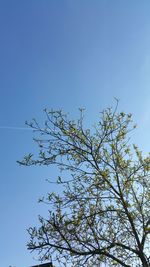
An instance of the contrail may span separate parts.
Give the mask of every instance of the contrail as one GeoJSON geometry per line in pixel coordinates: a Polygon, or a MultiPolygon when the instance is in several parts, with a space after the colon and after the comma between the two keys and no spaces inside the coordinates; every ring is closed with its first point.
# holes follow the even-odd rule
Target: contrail
{"type": "Polygon", "coordinates": [[[0,126],[0,129],[5,130],[32,130],[33,132],[33,129],[25,127],[15,127],[11,126],[13,127],[9,126],[0,126]]]}

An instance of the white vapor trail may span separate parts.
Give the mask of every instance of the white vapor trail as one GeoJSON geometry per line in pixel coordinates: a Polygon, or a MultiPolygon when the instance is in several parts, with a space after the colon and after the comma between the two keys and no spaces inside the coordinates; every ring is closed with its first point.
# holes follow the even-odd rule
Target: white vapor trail
{"type": "Polygon", "coordinates": [[[15,127],[11,126],[13,127],[9,126],[0,126],[0,130],[33,130],[33,129],[25,127],[15,127]]]}

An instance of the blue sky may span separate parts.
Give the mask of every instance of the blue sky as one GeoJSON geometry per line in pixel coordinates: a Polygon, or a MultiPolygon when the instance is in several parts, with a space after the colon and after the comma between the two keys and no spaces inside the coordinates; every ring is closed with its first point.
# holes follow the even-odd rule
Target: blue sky
{"type": "Polygon", "coordinates": [[[27,267],[35,264],[34,255],[29,253],[26,249],[26,244],[28,237],[26,230],[29,226],[36,224],[38,214],[45,214],[47,208],[37,204],[38,197],[55,188],[46,183],[45,179],[55,177],[55,171],[50,168],[27,168],[18,166],[16,160],[21,159],[27,152],[37,152],[32,140],[33,135],[31,130],[6,129],[2,127],[24,127],[24,122],[35,117],[41,121],[45,120],[42,111],[45,107],[57,109],[61,108],[70,113],[72,117],[77,118],[79,107],[85,107],[87,111],[87,117],[90,124],[97,120],[98,112],[104,108],[114,104],[114,96],[120,99],[119,109],[133,113],[134,118],[138,125],[133,141],[137,143],[145,152],[150,151],[150,145],[149,141],[150,131],[150,17],[150,0],[129,0],[125,1],[117,0],[24,0],[0,0],[0,149],[0,177],[1,181],[0,194],[0,202],[1,218],[0,235],[1,239],[0,252],[1,266],[6,267],[10,265],[18,267],[27,267]]]}

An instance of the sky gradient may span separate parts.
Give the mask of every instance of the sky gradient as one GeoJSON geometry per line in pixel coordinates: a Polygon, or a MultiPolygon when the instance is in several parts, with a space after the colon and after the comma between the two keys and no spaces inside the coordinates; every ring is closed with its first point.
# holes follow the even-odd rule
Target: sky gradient
{"type": "Polygon", "coordinates": [[[40,121],[44,121],[43,108],[63,109],[70,113],[73,118],[78,118],[78,107],[85,107],[88,123],[93,124],[97,120],[99,111],[115,104],[114,97],[120,99],[119,108],[126,112],[131,112],[138,127],[134,135],[133,142],[138,143],[140,148],[145,152],[150,151],[150,33],[150,0],[129,0],[125,1],[117,0],[38,0],[0,0],[0,160],[0,177],[1,181],[0,194],[1,223],[0,230],[1,243],[0,248],[0,264],[4,267],[11,265],[17,267],[28,267],[37,263],[33,254],[29,253],[26,248],[28,237],[26,230],[29,226],[34,225],[38,222],[37,218],[38,214],[46,214],[47,207],[44,207],[37,203],[38,198],[54,188],[46,182],[46,178],[53,178],[55,171],[51,168],[27,168],[18,166],[16,161],[21,159],[27,153],[37,151],[32,139],[33,135],[32,131],[25,128],[24,122],[35,117],[40,121]]]}

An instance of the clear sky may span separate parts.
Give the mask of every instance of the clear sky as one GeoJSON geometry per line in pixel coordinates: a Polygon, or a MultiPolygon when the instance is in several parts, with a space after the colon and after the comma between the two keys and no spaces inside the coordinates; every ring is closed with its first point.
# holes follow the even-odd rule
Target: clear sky
{"type": "Polygon", "coordinates": [[[6,267],[10,265],[18,267],[28,267],[35,264],[34,255],[29,253],[26,249],[26,243],[28,239],[27,228],[37,223],[37,214],[46,213],[46,208],[37,203],[38,198],[53,188],[44,180],[54,176],[55,172],[50,168],[29,168],[17,166],[16,160],[21,159],[26,153],[37,151],[32,141],[33,133],[29,130],[19,130],[18,127],[24,127],[24,122],[35,117],[42,121],[44,117],[42,111],[45,107],[57,109],[62,108],[76,118],[78,114],[78,107],[85,107],[87,111],[87,118],[91,124],[97,119],[98,113],[104,108],[114,104],[114,96],[120,99],[119,108],[126,112],[131,112],[139,126],[134,136],[133,142],[137,142],[144,151],[150,151],[150,14],[150,0],[144,0],[81,0],[0,0],[0,177],[1,181],[0,192],[0,210],[1,214],[0,227],[0,266],[6,267]],[[17,127],[15,130],[10,127],[17,127]]]}

